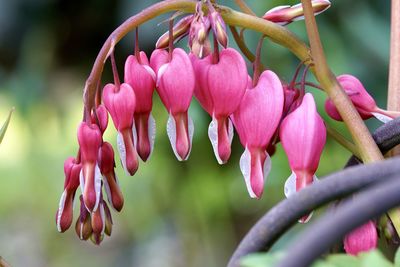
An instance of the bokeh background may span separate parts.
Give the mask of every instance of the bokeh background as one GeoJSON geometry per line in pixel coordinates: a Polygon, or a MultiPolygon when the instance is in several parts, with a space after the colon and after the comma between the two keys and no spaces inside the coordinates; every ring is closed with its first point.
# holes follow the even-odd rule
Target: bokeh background
{"type": "MultiPolygon", "coordinates": [[[[153,113],[157,123],[157,135],[154,153],[149,163],[141,163],[139,172],[133,177],[126,177],[118,161],[118,173],[125,198],[125,206],[120,214],[113,212],[114,227],[112,236],[106,238],[100,246],[78,240],[73,228],[61,235],[56,231],[55,214],[63,187],[63,162],[66,157],[77,154],[76,128],[82,115],[82,89],[98,51],[112,30],[127,18],[156,1],[122,0],[118,1],[100,0],[79,1],[63,0],[0,0],[0,120],[4,120],[10,107],[16,107],[9,129],[0,148],[0,254],[13,266],[43,267],[86,266],[138,266],[143,267],[224,266],[236,245],[255,221],[272,206],[283,198],[283,183],[290,173],[286,157],[280,145],[272,159],[273,167],[266,184],[262,200],[249,199],[238,163],[243,149],[235,135],[232,155],[228,165],[218,166],[207,136],[209,117],[194,99],[190,111],[195,123],[195,132],[191,156],[187,162],[181,164],[175,159],[166,134],[167,113],[156,94],[153,113]]],[[[389,1],[333,1],[331,8],[317,19],[329,64],[336,74],[351,73],[359,77],[381,107],[385,107],[389,50],[389,32],[390,12],[389,1]]],[[[274,70],[285,80],[290,80],[298,62],[287,50],[266,40],[263,52],[263,63],[274,70]]],[[[333,142],[328,140],[317,175],[322,176],[341,168],[350,154],[333,142]]],[[[150,54],[158,37],[168,29],[166,24],[156,25],[167,17],[163,16],[147,23],[140,30],[140,47],[150,54]]],[[[120,73],[122,73],[125,58],[133,51],[133,34],[129,34],[117,47],[116,54],[120,73]]],[[[272,1],[248,0],[258,15],[277,5],[298,3],[294,1],[272,1]]],[[[304,226],[298,225],[283,238],[273,249],[281,249],[304,226]]],[[[303,22],[297,22],[287,27],[305,40],[306,36],[303,22]]],[[[254,52],[259,34],[247,32],[248,45],[254,52]]],[[[326,117],[323,110],[324,94],[314,90],[322,116],[326,117]]],[[[115,144],[115,130],[109,126],[105,139],[115,144]]],[[[327,122],[347,135],[344,126],[327,118],[327,122]]],[[[103,82],[111,81],[110,65],[106,65],[103,82]]],[[[379,124],[371,119],[368,124],[372,130],[379,124]]],[[[235,8],[233,1],[217,1],[235,8]]],[[[185,39],[180,45],[187,48],[185,39]]]]}

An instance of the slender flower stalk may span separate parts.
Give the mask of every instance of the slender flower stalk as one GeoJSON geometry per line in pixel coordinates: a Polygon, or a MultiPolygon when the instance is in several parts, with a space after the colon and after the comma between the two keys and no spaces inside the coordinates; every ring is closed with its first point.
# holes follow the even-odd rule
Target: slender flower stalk
{"type": "Polygon", "coordinates": [[[331,71],[328,67],[320,39],[314,15],[314,12],[310,0],[301,0],[303,6],[307,31],[309,37],[311,49],[311,53],[315,67],[315,71],[316,77],[335,105],[337,107],[340,114],[350,131],[357,146],[360,150],[360,153],[363,161],[367,163],[382,160],[383,157],[367,128],[351,101],[340,85],[331,71]]]}

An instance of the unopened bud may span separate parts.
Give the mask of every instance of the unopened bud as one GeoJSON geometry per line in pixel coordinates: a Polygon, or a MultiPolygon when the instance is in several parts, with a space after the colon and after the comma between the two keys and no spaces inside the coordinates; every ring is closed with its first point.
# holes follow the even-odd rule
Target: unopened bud
{"type": "Polygon", "coordinates": [[[80,197],[81,206],[80,204],[80,215],[76,223],[75,227],[76,233],[81,240],[87,240],[90,236],[92,234],[91,217],[84,204],[82,194],[80,197]]]}
{"type": "MultiPolygon", "coordinates": [[[[264,14],[263,18],[269,21],[274,22],[281,25],[286,25],[292,22],[304,19],[304,11],[301,3],[291,6],[287,5],[283,6],[278,6],[268,11],[264,14]]],[[[315,16],[323,12],[329,8],[331,4],[329,0],[312,0],[311,2],[314,13],[315,16]]]]}
{"type": "MultiPolygon", "coordinates": [[[[184,17],[175,24],[173,28],[173,39],[174,43],[178,41],[188,34],[190,27],[191,24],[193,20],[194,15],[190,15],[184,17]]],[[[169,41],[169,31],[165,33],[157,40],[156,45],[156,49],[163,49],[168,47],[169,41]]]]}
{"type": "Polygon", "coordinates": [[[218,42],[225,48],[227,47],[228,39],[226,31],[226,26],[221,16],[217,11],[214,11],[210,13],[209,17],[211,24],[212,29],[214,34],[216,37],[218,42]]]}
{"type": "Polygon", "coordinates": [[[211,50],[211,46],[208,37],[211,25],[210,24],[210,19],[201,15],[202,14],[197,14],[192,23],[190,28],[189,35],[189,45],[193,54],[194,54],[200,58],[202,58],[210,54],[211,50]]]}

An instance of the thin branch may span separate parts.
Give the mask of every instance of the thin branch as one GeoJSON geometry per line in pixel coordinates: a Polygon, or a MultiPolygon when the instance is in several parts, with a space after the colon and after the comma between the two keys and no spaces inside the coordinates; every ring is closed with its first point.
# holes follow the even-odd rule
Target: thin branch
{"type": "Polygon", "coordinates": [[[391,5],[391,28],[390,51],[389,79],[388,92],[388,110],[400,111],[400,1],[396,0],[392,0],[391,5]]]}
{"type": "Polygon", "coordinates": [[[231,26],[229,26],[230,29],[232,33],[232,35],[235,41],[239,48],[245,56],[250,62],[254,62],[255,58],[255,56],[249,49],[242,38],[240,36],[237,31],[235,27],[231,26]]]}
{"type": "Polygon", "coordinates": [[[256,15],[252,10],[246,3],[244,0],[235,0],[236,3],[243,12],[249,15],[256,16],[256,15]]]}
{"type": "Polygon", "coordinates": [[[382,160],[383,157],[375,143],[368,129],[355,108],[351,101],[338,82],[335,76],[329,68],[327,64],[319,34],[311,2],[311,0],[301,0],[303,7],[307,32],[310,41],[311,53],[315,67],[315,73],[317,79],[335,105],[349,130],[360,152],[363,161],[367,163],[382,160]]]}
{"type": "Polygon", "coordinates": [[[330,136],[336,141],[348,150],[354,155],[358,158],[360,159],[361,157],[357,148],[353,143],[346,138],[340,133],[335,129],[329,125],[325,123],[326,128],[329,135],[330,136]]]}
{"type": "MultiPolygon", "coordinates": [[[[371,219],[381,215],[390,209],[400,204],[400,175],[398,174],[391,177],[385,177],[376,185],[362,191],[352,199],[346,202],[307,227],[298,237],[293,240],[287,250],[290,251],[277,265],[277,267],[309,267],[314,260],[328,250],[332,245],[341,240],[347,233],[371,219]]],[[[397,163],[391,162],[398,165],[398,158],[397,163]]],[[[393,169],[393,166],[388,167],[393,169]]]]}

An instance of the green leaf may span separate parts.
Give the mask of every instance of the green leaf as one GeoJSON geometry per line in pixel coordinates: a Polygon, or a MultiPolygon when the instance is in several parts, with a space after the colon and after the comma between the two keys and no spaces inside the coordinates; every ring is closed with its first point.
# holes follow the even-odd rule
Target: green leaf
{"type": "Polygon", "coordinates": [[[5,135],[5,133],[8,127],[11,117],[12,114],[14,110],[14,109],[13,107],[10,111],[8,116],[1,129],[0,130],[0,145],[5,135]]]}
{"type": "Polygon", "coordinates": [[[327,257],[326,261],[332,264],[333,266],[338,267],[361,267],[361,263],[358,258],[350,255],[344,254],[334,254],[327,257]]]}
{"type": "Polygon", "coordinates": [[[272,253],[257,253],[249,255],[245,257],[241,260],[241,267],[271,267],[275,266],[278,261],[283,257],[284,253],[280,252],[276,252],[272,253]]]}
{"type": "Polygon", "coordinates": [[[361,263],[361,267],[378,267],[376,266],[383,267],[394,267],[393,263],[392,263],[386,259],[384,255],[379,251],[378,250],[374,250],[369,252],[364,253],[360,253],[359,256],[361,263]]]}
{"type": "Polygon", "coordinates": [[[397,249],[394,260],[394,263],[395,267],[400,267],[400,248],[398,249],[397,249]]]}

